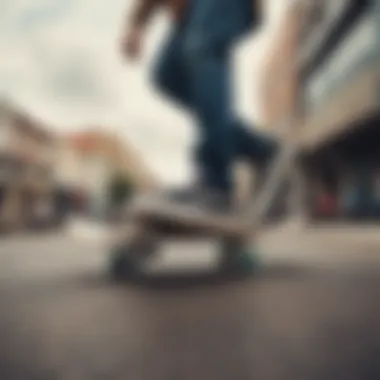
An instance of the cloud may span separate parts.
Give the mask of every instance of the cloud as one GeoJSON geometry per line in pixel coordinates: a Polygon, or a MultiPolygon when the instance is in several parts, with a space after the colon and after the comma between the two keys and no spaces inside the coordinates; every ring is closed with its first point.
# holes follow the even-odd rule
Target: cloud
{"type": "MultiPolygon", "coordinates": [[[[116,99],[122,99],[124,90],[120,85],[120,75],[124,69],[116,57],[116,39],[112,8],[116,14],[121,14],[116,1],[111,2],[113,6],[107,13],[101,6],[107,4],[106,0],[78,1],[40,0],[29,5],[21,0],[17,0],[8,7],[8,15],[0,43],[2,61],[0,65],[0,76],[4,92],[8,93],[17,100],[27,104],[41,103],[41,109],[50,108],[61,108],[62,113],[66,111],[68,124],[75,122],[71,110],[75,109],[77,122],[85,121],[91,106],[99,112],[107,110],[112,103],[114,108],[118,105],[116,99]]],[[[55,124],[57,120],[48,120],[55,124]]]]}

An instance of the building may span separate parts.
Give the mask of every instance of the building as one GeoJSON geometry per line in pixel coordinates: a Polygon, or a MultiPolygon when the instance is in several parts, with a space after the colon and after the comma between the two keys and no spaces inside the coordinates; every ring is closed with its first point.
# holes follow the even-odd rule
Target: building
{"type": "MultiPolygon", "coordinates": [[[[359,1],[353,0],[343,2],[341,8],[333,7],[329,4],[325,11],[325,24],[330,25],[325,27],[326,31],[320,43],[310,50],[310,57],[303,67],[304,94],[306,101],[305,107],[307,112],[306,129],[304,134],[304,142],[310,147],[317,147],[324,144],[340,134],[349,130],[349,125],[355,120],[363,119],[369,115],[377,112],[378,100],[379,39],[378,35],[380,28],[379,1],[375,0],[359,1]]],[[[304,46],[309,43],[309,36],[313,30],[307,30],[303,39],[304,46]]]]}
{"type": "MultiPolygon", "coordinates": [[[[336,198],[370,198],[370,188],[378,188],[372,183],[374,175],[368,173],[378,173],[379,164],[373,156],[378,156],[380,145],[375,142],[380,141],[376,127],[378,123],[379,105],[379,64],[380,0],[343,0],[331,1],[311,0],[294,7],[288,7],[280,19],[275,37],[272,41],[262,72],[262,116],[264,126],[269,132],[282,134],[285,120],[292,120],[291,126],[293,133],[289,136],[298,140],[304,153],[304,173],[307,197],[306,204],[313,210],[321,199],[335,198],[335,206],[338,211],[341,201],[336,198]]],[[[367,209],[380,208],[372,204],[367,209]]]]}
{"type": "MultiPolygon", "coordinates": [[[[327,192],[335,197],[340,215],[371,217],[380,210],[378,187],[376,181],[380,166],[380,131],[378,127],[380,123],[380,0],[344,0],[333,2],[314,2],[319,8],[319,22],[309,24],[302,32],[300,50],[306,52],[300,75],[302,85],[303,113],[302,129],[300,138],[307,161],[307,171],[314,181],[319,179],[319,187],[312,183],[309,188],[327,192]]],[[[315,191],[310,190],[308,194],[313,194],[312,199],[316,197],[315,191]]]]}
{"type": "Polygon", "coordinates": [[[260,90],[260,117],[264,129],[268,132],[275,134],[281,133],[283,127],[284,121],[293,116],[298,107],[298,87],[299,73],[295,65],[297,56],[300,32],[305,14],[305,10],[299,5],[290,5],[284,8],[284,10],[278,20],[274,35],[268,43],[268,52],[264,60],[261,71],[260,90]]]}
{"type": "Polygon", "coordinates": [[[156,181],[141,158],[133,148],[123,141],[114,133],[107,133],[100,129],[97,128],[81,132],[68,135],[62,137],[59,146],[57,157],[55,178],[57,183],[62,187],[68,188],[84,194],[88,200],[90,209],[95,213],[103,213],[107,207],[107,195],[108,187],[112,177],[119,176],[124,177],[133,184],[134,188],[138,191],[148,191],[156,186],[156,181]]]}
{"type": "Polygon", "coordinates": [[[53,169],[55,138],[39,120],[33,118],[10,103],[3,100],[0,104],[0,188],[0,219],[2,228],[18,228],[33,223],[37,216],[38,210],[42,209],[41,204],[46,201],[52,189],[53,169]]]}

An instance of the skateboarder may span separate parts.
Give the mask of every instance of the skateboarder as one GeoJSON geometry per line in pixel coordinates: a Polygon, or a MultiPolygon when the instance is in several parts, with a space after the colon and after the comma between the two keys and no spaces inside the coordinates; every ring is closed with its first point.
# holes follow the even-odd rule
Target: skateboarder
{"type": "Polygon", "coordinates": [[[195,207],[210,213],[231,212],[233,183],[232,166],[236,159],[242,158],[258,165],[264,165],[271,157],[275,149],[274,142],[246,127],[234,112],[233,105],[234,98],[231,85],[232,69],[231,54],[238,41],[248,33],[254,31],[259,24],[258,0],[136,0],[136,4],[123,39],[123,51],[130,59],[137,59],[140,54],[148,23],[155,11],[162,6],[167,8],[172,16],[172,29],[168,39],[162,48],[155,66],[153,80],[160,90],[173,101],[184,108],[194,119],[200,137],[198,146],[194,155],[199,173],[199,181],[191,188],[175,191],[170,191],[162,196],[172,204],[195,207]]]}

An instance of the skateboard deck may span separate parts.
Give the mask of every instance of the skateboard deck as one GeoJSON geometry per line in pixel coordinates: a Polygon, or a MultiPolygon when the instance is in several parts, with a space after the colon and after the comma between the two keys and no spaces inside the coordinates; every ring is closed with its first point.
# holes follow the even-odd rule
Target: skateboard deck
{"type": "Polygon", "coordinates": [[[195,209],[179,205],[167,205],[163,204],[152,206],[152,204],[142,206],[140,203],[140,206],[135,206],[129,210],[129,217],[135,221],[157,231],[167,234],[191,235],[192,234],[201,235],[230,236],[244,236],[248,234],[250,229],[249,223],[239,213],[229,216],[224,215],[221,213],[212,214],[200,209],[195,209]]]}

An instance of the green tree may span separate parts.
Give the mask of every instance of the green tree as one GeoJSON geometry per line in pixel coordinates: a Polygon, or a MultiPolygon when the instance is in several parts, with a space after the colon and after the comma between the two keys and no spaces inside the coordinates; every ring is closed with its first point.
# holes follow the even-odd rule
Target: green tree
{"type": "Polygon", "coordinates": [[[111,178],[108,189],[109,199],[112,206],[118,206],[123,204],[128,201],[135,191],[135,187],[133,183],[128,176],[120,174],[116,174],[111,178]]]}

